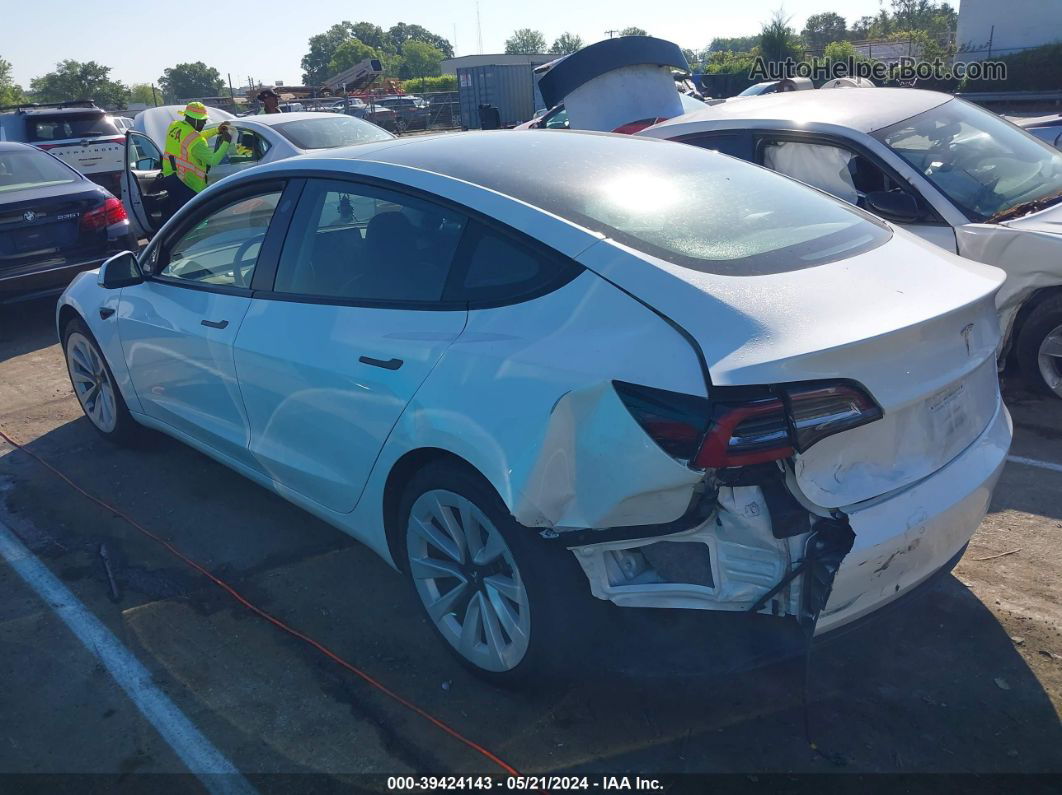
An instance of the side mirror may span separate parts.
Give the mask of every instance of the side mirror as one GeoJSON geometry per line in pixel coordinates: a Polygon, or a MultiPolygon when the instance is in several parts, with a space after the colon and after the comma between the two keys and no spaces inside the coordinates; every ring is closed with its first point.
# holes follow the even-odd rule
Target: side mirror
{"type": "Polygon", "coordinates": [[[100,268],[97,281],[100,286],[105,289],[113,289],[142,283],[144,279],[143,273],[140,267],[135,254],[129,250],[114,255],[104,261],[100,268]]]}
{"type": "Polygon", "coordinates": [[[897,223],[913,223],[923,218],[923,213],[916,199],[911,195],[903,191],[873,191],[866,194],[865,201],[867,210],[889,221],[897,223]]]}

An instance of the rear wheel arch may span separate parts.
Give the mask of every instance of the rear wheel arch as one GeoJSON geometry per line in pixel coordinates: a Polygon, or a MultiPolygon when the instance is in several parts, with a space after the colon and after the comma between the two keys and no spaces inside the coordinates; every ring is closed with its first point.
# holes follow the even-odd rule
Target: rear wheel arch
{"type": "Polygon", "coordinates": [[[406,572],[406,561],[404,551],[404,531],[398,514],[401,501],[406,487],[417,472],[436,462],[447,461],[456,467],[464,470],[475,476],[497,493],[497,489],[482,472],[464,458],[448,450],[435,447],[427,447],[414,449],[403,454],[394,464],[388,474],[383,493],[383,520],[388,549],[395,564],[401,571],[406,572]]]}

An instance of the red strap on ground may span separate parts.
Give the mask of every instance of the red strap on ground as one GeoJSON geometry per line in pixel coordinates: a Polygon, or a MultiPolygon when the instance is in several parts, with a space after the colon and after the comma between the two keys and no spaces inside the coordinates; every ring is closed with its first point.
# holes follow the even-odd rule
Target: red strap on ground
{"type": "Polygon", "coordinates": [[[287,624],[254,604],[223,580],[217,577],[202,565],[182,552],[170,542],[150,531],[124,512],[91,494],[50,463],[9,436],[0,428],[0,437],[13,447],[28,455],[89,500],[118,516],[142,534],[159,544],[177,558],[225,591],[243,606],[283,631],[308,644],[331,660],[455,739],[478,753],[510,775],[517,776],[522,774],[495,754],[462,734],[455,729],[389,688],[368,674],[344,659],[321,643],[287,624]]]}

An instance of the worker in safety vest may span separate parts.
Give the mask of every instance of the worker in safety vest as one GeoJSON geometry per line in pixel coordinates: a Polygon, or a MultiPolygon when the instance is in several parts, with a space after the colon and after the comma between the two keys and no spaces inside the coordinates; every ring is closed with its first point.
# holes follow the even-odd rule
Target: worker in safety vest
{"type": "Polygon", "coordinates": [[[221,162],[227,152],[231,136],[228,123],[224,122],[214,130],[204,133],[203,129],[207,120],[206,105],[194,100],[186,106],[183,120],[175,120],[167,129],[162,172],[168,196],[165,214],[167,219],[205,187],[209,168],[221,162]],[[207,140],[216,135],[223,139],[215,150],[207,140]]]}

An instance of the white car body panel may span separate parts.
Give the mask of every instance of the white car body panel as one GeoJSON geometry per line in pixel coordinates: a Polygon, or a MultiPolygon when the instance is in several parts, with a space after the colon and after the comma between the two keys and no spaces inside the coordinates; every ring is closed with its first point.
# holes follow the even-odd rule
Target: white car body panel
{"type": "Polygon", "coordinates": [[[662,310],[691,333],[702,347],[714,385],[747,385],[843,377],[853,378],[867,388],[885,411],[885,419],[825,440],[797,458],[797,472],[801,487],[815,503],[830,508],[852,504],[907,485],[936,470],[983,429],[994,412],[991,364],[987,377],[980,365],[994,358],[999,338],[992,297],[1004,279],[1001,271],[947,255],[915,237],[897,230],[892,241],[853,259],[770,276],[754,277],[703,273],[656,260],[657,268],[644,268],[644,254],[625,256],[618,246],[603,244],[582,254],[580,261],[662,310]],[[876,297],[875,313],[850,299],[854,290],[872,290],[876,297]],[[941,267],[927,270],[922,264],[926,256],[941,257],[941,267]],[[734,334],[719,335],[720,327],[734,334]]]}

